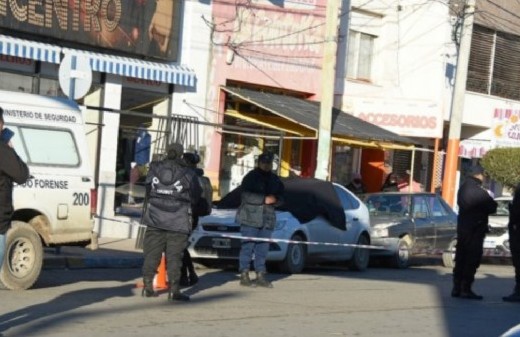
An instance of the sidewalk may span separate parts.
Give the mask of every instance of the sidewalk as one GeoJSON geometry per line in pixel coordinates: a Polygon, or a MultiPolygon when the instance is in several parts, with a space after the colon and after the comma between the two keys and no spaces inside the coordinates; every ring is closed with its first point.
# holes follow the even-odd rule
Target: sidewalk
{"type": "Polygon", "coordinates": [[[44,248],[45,253],[43,264],[43,269],[61,269],[65,268],[70,269],[93,268],[142,268],[143,256],[142,249],[135,248],[136,243],[136,239],[106,238],[98,238],[98,249],[92,250],[87,248],[71,246],[64,246],[59,249],[51,248],[44,248]]]}

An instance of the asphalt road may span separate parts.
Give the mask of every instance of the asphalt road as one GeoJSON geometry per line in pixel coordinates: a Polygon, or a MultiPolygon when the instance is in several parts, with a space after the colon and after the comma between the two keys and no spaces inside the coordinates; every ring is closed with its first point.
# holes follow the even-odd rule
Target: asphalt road
{"type": "Polygon", "coordinates": [[[35,288],[27,291],[0,291],[0,335],[12,337],[37,336],[41,337],[164,336],[238,337],[247,336],[401,336],[463,336],[480,337],[499,336],[510,328],[520,323],[520,304],[503,303],[501,297],[509,293],[513,285],[513,269],[507,265],[484,265],[480,268],[474,290],[485,296],[483,301],[452,299],[449,295],[451,287],[451,271],[438,265],[423,265],[404,270],[372,268],[364,272],[356,272],[334,268],[316,268],[297,275],[269,274],[274,284],[274,289],[247,289],[239,286],[237,272],[211,269],[199,270],[201,278],[198,284],[185,291],[193,297],[189,303],[168,303],[164,292],[157,298],[142,298],[136,285],[140,278],[140,269],[80,269],[76,270],[56,269],[44,270],[35,288]]]}

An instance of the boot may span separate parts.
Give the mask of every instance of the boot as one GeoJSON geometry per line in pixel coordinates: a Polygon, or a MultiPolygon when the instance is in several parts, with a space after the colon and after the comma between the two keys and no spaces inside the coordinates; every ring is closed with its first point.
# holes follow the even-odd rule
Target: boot
{"type": "Polygon", "coordinates": [[[453,287],[451,292],[451,296],[454,297],[460,297],[461,293],[461,284],[460,280],[454,280],[453,283],[453,287]]]}
{"type": "Polygon", "coordinates": [[[502,297],[503,301],[508,302],[520,302],[520,285],[516,285],[513,291],[513,293],[508,296],[502,297]]]}
{"type": "Polygon", "coordinates": [[[153,285],[153,281],[154,277],[152,276],[144,276],[143,279],[143,285],[142,296],[145,297],[156,297],[158,296],[157,292],[154,291],[153,285]]]}
{"type": "Polygon", "coordinates": [[[179,282],[179,285],[182,287],[186,287],[190,286],[190,282],[188,277],[187,270],[186,270],[183,268],[179,282]]]}
{"type": "Polygon", "coordinates": [[[471,287],[472,283],[470,282],[461,282],[461,287],[460,298],[466,299],[481,300],[483,299],[483,296],[475,294],[472,290],[471,287]]]}
{"type": "Polygon", "coordinates": [[[265,278],[265,272],[258,272],[256,273],[257,277],[256,282],[257,286],[259,286],[269,288],[273,288],[273,287],[272,283],[265,278]]]}
{"type": "Polygon", "coordinates": [[[254,287],[256,286],[251,280],[249,276],[249,270],[242,270],[240,276],[240,285],[243,286],[250,287],[254,287]]]}
{"type": "Polygon", "coordinates": [[[183,301],[181,302],[186,302],[190,300],[190,298],[189,296],[182,293],[180,291],[178,286],[173,285],[171,286],[170,286],[168,294],[168,301],[172,302],[183,301]]]}
{"type": "Polygon", "coordinates": [[[199,279],[196,273],[194,271],[190,274],[189,279],[189,285],[191,286],[195,285],[198,281],[199,279]]]}

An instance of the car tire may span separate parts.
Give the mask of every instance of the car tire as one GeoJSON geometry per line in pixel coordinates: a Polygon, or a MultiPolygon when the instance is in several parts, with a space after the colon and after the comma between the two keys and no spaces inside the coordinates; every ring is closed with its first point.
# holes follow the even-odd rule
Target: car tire
{"type": "Polygon", "coordinates": [[[453,239],[450,243],[445,251],[443,251],[442,256],[442,262],[444,267],[449,268],[454,268],[455,264],[455,255],[456,249],[457,239],[453,239]]]}
{"type": "MultiPolygon", "coordinates": [[[[357,271],[362,271],[366,270],[369,264],[370,260],[370,253],[369,249],[360,247],[356,247],[353,254],[352,258],[348,262],[348,268],[357,271]]],[[[368,237],[363,234],[358,238],[357,245],[369,245],[370,243],[368,237]]]]}
{"type": "Polygon", "coordinates": [[[405,238],[400,238],[397,245],[397,250],[392,258],[391,263],[392,267],[400,269],[404,269],[408,268],[410,264],[411,252],[409,241],[405,238]]]}
{"type": "MultiPolygon", "coordinates": [[[[301,273],[305,267],[306,259],[306,246],[303,244],[298,244],[290,243],[288,246],[287,253],[285,259],[280,263],[279,268],[281,272],[291,274],[301,273]]],[[[305,241],[301,235],[296,234],[291,237],[291,241],[305,241]]]]}
{"type": "Polygon", "coordinates": [[[17,221],[13,221],[10,229],[8,230],[6,240],[6,249],[3,264],[0,273],[0,287],[12,290],[26,290],[33,286],[40,274],[43,264],[43,248],[41,239],[38,233],[28,223],[17,221]]]}

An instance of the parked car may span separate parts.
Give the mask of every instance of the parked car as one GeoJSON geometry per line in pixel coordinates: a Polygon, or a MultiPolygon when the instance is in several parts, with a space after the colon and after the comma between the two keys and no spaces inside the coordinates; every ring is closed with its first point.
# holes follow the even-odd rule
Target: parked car
{"type": "MultiPolygon", "coordinates": [[[[267,261],[269,265],[277,265],[282,272],[291,273],[300,273],[307,264],[321,262],[345,262],[347,266],[355,270],[365,270],[368,266],[370,252],[365,248],[350,246],[355,244],[370,245],[369,211],[360,199],[341,185],[315,179],[293,178],[281,179],[285,184],[284,205],[277,209],[277,222],[272,236],[267,261]],[[294,241],[306,242],[310,244],[299,244],[294,241]]],[[[237,262],[240,249],[240,225],[235,222],[236,211],[240,203],[240,187],[227,194],[214,208],[211,215],[199,218],[199,223],[189,239],[189,251],[193,260],[199,264],[215,266],[225,262],[237,262]]]]}
{"type": "Polygon", "coordinates": [[[398,192],[382,192],[363,195],[363,199],[369,210],[371,222],[371,233],[372,244],[386,247],[386,250],[371,250],[371,258],[383,258],[389,261],[396,268],[408,268],[411,256],[420,255],[443,255],[443,260],[451,255],[449,249],[455,244],[457,216],[451,207],[438,194],[419,192],[406,193],[398,192]]]}
{"type": "Polygon", "coordinates": [[[495,214],[489,216],[489,230],[484,241],[484,256],[499,257],[506,257],[511,256],[509,241],[508,227],[509,215],[509,205],[512,201],[512,196],[503,196],[495,198],[495,200],[498,204],[497,211],[495,214]]]}

